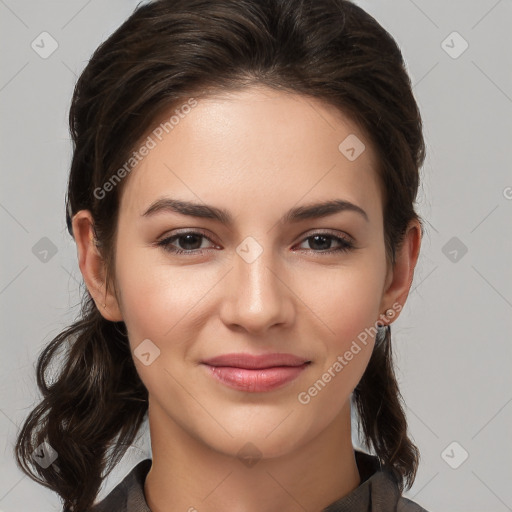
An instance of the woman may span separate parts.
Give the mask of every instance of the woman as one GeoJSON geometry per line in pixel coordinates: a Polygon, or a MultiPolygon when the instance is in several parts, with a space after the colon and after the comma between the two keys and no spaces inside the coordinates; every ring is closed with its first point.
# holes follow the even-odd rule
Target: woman
{"type": "Polygon", "coordinates": [[[392,364],[390,324],[397,318],[408,296],[421,243],[422,224],[414,206],[425,151],[421,119],[399,49],[390,35],[366,12],[346,0],[214,0],[158,0],[141,6],[95,53],[76,84],[70,115],[74,151],[68,186],[66,223],[77,244],[79,264],[86,286],[82,317],[48,344],[38,360],[38,383],[44,399],[27,419],[19,435],[15,454],[22,470],[60,495],[66,511],[257,511],[425,510],[400,495],[413,484],[420,453],[410,439],[392,364]],[[147,413],[153,458],[140,462],[101,503],[96,503],[100,485],[134,439],[147,413]],[[354,449],[351,440],[351,404],[356,411],[364,443],[372,455],[354,449]],[[55,360],[62,367],[50,384],[45,372],[55,360]]]}

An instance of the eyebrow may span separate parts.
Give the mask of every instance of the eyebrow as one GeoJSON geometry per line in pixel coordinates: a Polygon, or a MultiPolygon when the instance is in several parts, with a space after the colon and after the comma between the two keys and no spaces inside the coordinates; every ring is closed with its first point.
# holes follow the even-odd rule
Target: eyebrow
{"type": "MultiPolygon", "coordinates": [[[[148,218],[160,212],[173,212],[192,217],[216,220],[225,225],[231,226],[233,223],[233,216],[227,210],[209,205],[180,200],[165,197],[157,200],[149,206],[149,208],[140,216],[148,218]]],[[[293,208],[284,214],[278,223],[285,224],[294,223],[303,220],[320,218],[344,211],[351,211],[359,214],[369,223],[369,219],[367,213],[360,207],[348,201],[340,199],[333,200],[305,205],[293,208]]]]}

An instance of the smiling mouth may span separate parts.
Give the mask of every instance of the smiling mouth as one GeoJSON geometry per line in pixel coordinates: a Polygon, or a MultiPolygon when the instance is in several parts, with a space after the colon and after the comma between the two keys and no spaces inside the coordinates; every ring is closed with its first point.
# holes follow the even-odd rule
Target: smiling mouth
{"type": "Polygon", "coordinates": [[[233,389],[246,392],[266,392],[281,388],[298,378],[302,373],[310,365],[310,361],[302,364],[294,366],[277,366],[261,368],[246,368],[231,366],[216,366],[208,364],[203,364],[211,376],[221,383],[233,389]]]}

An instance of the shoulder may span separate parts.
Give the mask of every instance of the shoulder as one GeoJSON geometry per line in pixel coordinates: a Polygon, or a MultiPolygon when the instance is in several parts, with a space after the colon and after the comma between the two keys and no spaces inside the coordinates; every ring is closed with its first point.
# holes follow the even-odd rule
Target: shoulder
{"type": "Polygon", "coordinates": [[[386,510],[400,512],[428,512],[427,510],[411,500],[401,495],[397,482],[392,473],[381,467],[377,457],[357,450],[355,452],[357,465],[361,476],[361,481],[360,489],[367,487],[369,494],[369,501],[372,505],[371,510],[386,510]]]}
{"type": "Polygon", "coordinates": [[[369,489],[369,503],[371,503],[371,511],[388,512],[429,512],[415,502],[401,495],[396,479],[389,471],[383,469],[377,471],[369,478],[364,483],[361,487],[368,485],[369,489]]]}
{"type": "Polygon", "coordinates": [[[147,473],[148,473],[152,463],[152,459],[144,459],[137,464],[123,479],[104,499],[89,509],[89,512],[150,512],[144,497],[144,484],[147,473]]]}
{"type": "Polygon", "coordinates": [[[416,503],[404,497],[401,497],[398,502],[397,505],[397,512],[428,512],[428,511],[416,503]]]}

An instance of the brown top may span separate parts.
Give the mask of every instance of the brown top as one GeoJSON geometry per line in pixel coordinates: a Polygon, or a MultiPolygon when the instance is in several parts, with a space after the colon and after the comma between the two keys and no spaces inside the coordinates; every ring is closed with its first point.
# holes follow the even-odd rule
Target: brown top
{"type": "MultiPolygon", "coordinates": [[[[396,480],[390,472],[381,469],[377,457],[355,450],[356,462],[361,479],[360,485],[349,494],[329,505],[321,512],[427,512],[425,509],[401,495],[396,480]]],[[[102,501],[91,508],[89,512],[151,512],[146,502],[144,494],[144,482],[152,463],[152,459],[145,459],[138,463],[127,475],[102,501]]]]}

